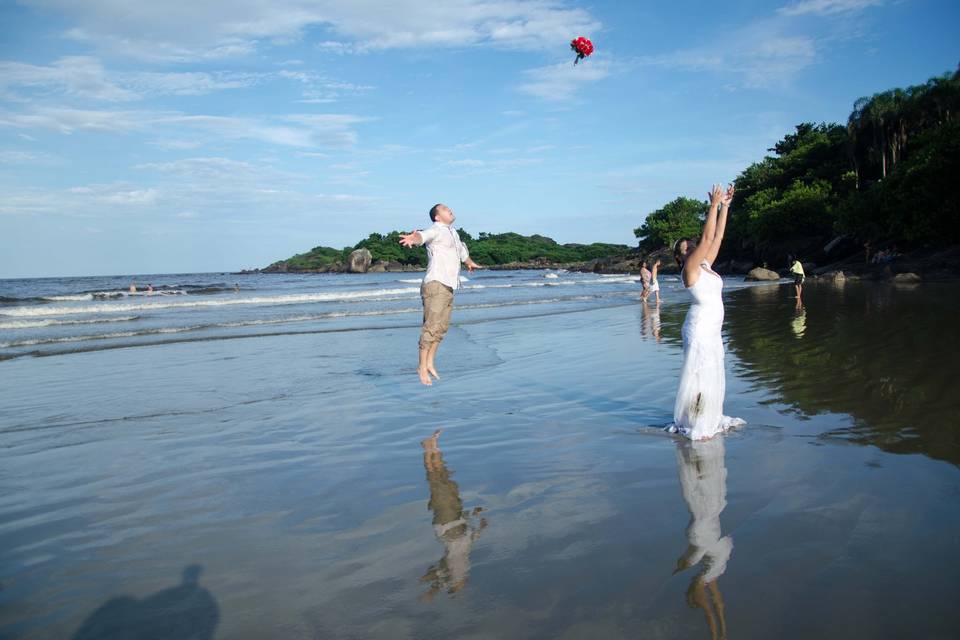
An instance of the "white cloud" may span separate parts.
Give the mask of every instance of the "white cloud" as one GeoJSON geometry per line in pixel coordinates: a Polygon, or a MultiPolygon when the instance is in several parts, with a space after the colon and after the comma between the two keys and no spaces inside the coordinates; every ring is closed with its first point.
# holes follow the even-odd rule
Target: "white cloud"
{"type": "Polygon", "coordinates": [[[24,87],[58,93],[81,98],[88,98],[106,101],[125,101],[134,100],[139,97],[136,93],[116,85],[107,78],[107,74],[100,62],[93,58],[82,56],[63,57],[47,67],[16,62],[0,62],[0,89],[11,87],[24,87]]]}
{"type": "Polygon", "coordinates": [[[119,76],[119,82],[142,95],[200,95],[222,90],[246,88],[256,85],[264,78],[264,74],[221,72],[182,72],[170,73],[142,72],[141,73],[123,74],[119,76]]]}
{"type": "Polygon", "coordinates": [[[4,150],[0,149],[0,165],[6,164],[11,165],[40,164],[51,164],[56,162],[55,157],[46,154],[27,151],[13,150],[4,150]]]}
{"type": "Polygon", "coordinates": [[[64,107],[35,107],[32,112],[11,114],[0,113],[0,125],[32,129],[50,129],[65,134],[71,134],[78,130],[103,131],[117,133],[124,133],[144,129],[158,116],[153,112],[72,109],[64,107]]]}
{"type": "Polygon", "coordinates": [[[801,0],[792,4],[779,8],[778,13],[788,16],[796,16],[813,14],[823,16],[844,13],[855,13],[870,7],[882,4],[883,0],[801,0]]]}
{"type": "Polygon", "coordinates": [[[707,71],[736,76],[738,80],[733,86],[756,88],[782,85],[789,81],[793,75],[813,64],[817,56],[816,41],[811,37],[796,33],[785,20],[760,20],[706,46],[701,46],[660,55],[646,57],[639,60],[640,64],[692,71],[707,71]]]}
{"type": "MultiPolygon", "coordinates": [[[[71,134],[77,131],[97,131],[117,133],[127,133],[137,131],[154,131],[165,126],[180,133],[187,127],[214,140],[255,140],[275,145],[308,148],[314,147],[349,148],[357,142],[357,135],[352,126],[368,119],[348,114],[298,114],[280,117],[280,122],[254,118],[197,115],[174,112],[90,110],[60,107],[37,107],[26,113],[0,113],[0,125],[31,129],[51,129],[66,134],[71,134]]],[[[165,144],[177,146],[175,140],[167,139],[165,144]]]]}
{"type": "Polygon", "coordinates": [[[62,12],[77,23],[67,35],[127,55],[145,59],[190,61],[251,54],[261,43],[285,43],[301,38],[308,28],[325,27],[336,36],[319,44],[328,51],[375,50],[406,48],[490,45],[511,49],[536,49],[556,46],[556,42],[566,42],[571,33],[596,33],[601,26],[587,11],[563,0],[449,0],[431,3],[420,0],[399,0],[394,2],[322,0],[307,2],[300,0],[204,0],[169,0],[163,3],[124,3],[120,11],[115,0],[89,0],[79,3],[69,0],[26,0],[29,4],[62,12]]]}
{"type": "Polygon", "coordinates": [[[108,203],[122,205],[151,205],[157,202],[160,192],[156,189],[150,187],[145,189],[121,190],[101,194],[98,196],[101,201],[108,203]]]}
{"type": "Polygon", "coordinates": [[[373,86],[356,84],[329,79],[317,73],[306,71],[295,71],[281,70],[276,74],[280,77],[303,85],[302,99],[296,102],[316,104],[334,102],[346,95],[360,94],[373,90],[373,86]]]}
{"type": "Polygon", "coordinates": [[[164,175],[186,177],[193,179],[203,179],[223,181],[252,180],[264,180],[277,181],[303,178],[303,176],[278,170],[266,165],[256,165],[223,157],[196,157],[167,162],[144,163],[134,166],[137,170],[157,172],[164,175]]]}
{"type": "Polygon", "coordinates": [[[226,89],[236,89],[252,86],[261,80],[266,74],[222,72],[180,72],[160,73],[154,72],[110,73],[97,58],[85,56],[71,56],[58,59],[49,65],[36,65],[7,61],[0,62],[0,91],[6,91],[12,88],[25,89],[46,94],[106,102],[121,102],[138,100],[151,95],[198,95],[226,89]]]}
{"type": "Polygon", "coordinates": [[[589,62],[574,66],[572,63],[562,63],[528,70],[524,71],[525,82],[518,87],[521,92],[549,101],[565,101],[575,97],[576,93],[585,85],[602,79],[610,75],[610,65],[604,60],[590,60],[589,62]]]}

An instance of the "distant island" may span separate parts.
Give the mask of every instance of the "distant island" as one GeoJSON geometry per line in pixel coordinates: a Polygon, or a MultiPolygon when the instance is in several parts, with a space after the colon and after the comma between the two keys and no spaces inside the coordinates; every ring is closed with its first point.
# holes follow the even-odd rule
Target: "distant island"
{"type": "MultiPolygon", "coordinates": [[[[637,258],[636,250],[626,245],[600,243],[586,244],[560,244],[548,237],[537,235],[525,236],[515,233],[490,234],[482,232],[475,238],[465,230],[458,229],[461,240],[468,246],[472,259],[488,268],[514,269],[523,268],[547,268],[553,266],[565,266],[594,270],[597,265],[610,267],[637,258]]],[[[349,272],[357,273],[393,271],[417,271],[426,268],[427,256],[424,247],[406,248],[399,244],[400,231],[392,231],[386,234],[373,233],[353,246],[339,249],[319,245],[307,252],[276,262],[261,270],[262,272],[327,273],[349,272]]]]}
{"type": "MultiPolygon", "coordinates": [[[[725,273],[745,273],[755,267],[785,270],[790,256],[800,259],[814,274],[842,270],[870,276],[892,278],[899,274],[941,278],[960,276],[960,202],[953,184],[960,172],[960,70],[935,77],[922,84],[885,91],[856,101],[846,123],[802,123],[767,150],[773,153],[746,167],[734,181],[736,191],[725,241],[717,265],[725,273]]],[[[679,237],[699,235],[706,211],[706,202],[681,196],[646,215],[641,225],[633,230],[638,246],[611,244],[559,244],[547,236],[480,233],[476,239],[461,229],[460,234],[476,261],[492,268],[538,268],[557,267],[600,272],[637,272],[643,258],[661,258],[663,272],[676,271],[669,249],[679,237]]],[[[399,245],[399,231],[383,235],[375,233],[353,246],[340,249],[321,246],[267,266],[262,272],[334,272],[421,270],[427,262],[423,248],[405,249],[399,245]]]]}

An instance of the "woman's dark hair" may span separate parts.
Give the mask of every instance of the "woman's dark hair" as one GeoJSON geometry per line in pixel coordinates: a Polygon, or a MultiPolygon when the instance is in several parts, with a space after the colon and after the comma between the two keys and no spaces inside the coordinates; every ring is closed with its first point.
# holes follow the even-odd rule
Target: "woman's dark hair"
{"type": "Polygon", "coordinates": [[[681,244],[685,241],[689,242],[691,239],[687,237],[681,237],[674,243],[673,248],[673,255],[678,267],[683,268],[684,257],[681,252],[680,248],[681,244]]]}
{"type": "Polygon", "coordinates": [[[436,217],[439,209],[445,205],[440,204],[436,204],[430,209],[429,214],[430,220],[436,222],[436,217]]]}

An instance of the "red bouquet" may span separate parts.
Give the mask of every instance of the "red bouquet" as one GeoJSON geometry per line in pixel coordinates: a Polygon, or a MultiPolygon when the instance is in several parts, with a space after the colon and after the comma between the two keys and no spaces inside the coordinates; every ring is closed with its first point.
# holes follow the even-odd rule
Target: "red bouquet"
{"type": "Polygon", "coordinates": [[[579,36],[571,41],[570,45],[572,50],[577,54],[574,62],[575,66],[579,61],[592,54],[594,50],[594,46],[590,40],[582,36],[579,36]]]}

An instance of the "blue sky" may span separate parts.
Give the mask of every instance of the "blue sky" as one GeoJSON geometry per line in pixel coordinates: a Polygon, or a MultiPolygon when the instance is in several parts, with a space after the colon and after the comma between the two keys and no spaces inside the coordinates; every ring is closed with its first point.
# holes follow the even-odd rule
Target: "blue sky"
{"type": "Polygon", "coordinates": [[[820,0],[643,3],[504,0],[391,1],[225,0],[142,2],[117,0],[0,0],[0,277],[215,271],[257,267],[319,245],[346,247],[371,233],[425,226],[428,208],[438,200],[451,205],[466,231],[541,233],[562,242],[634,242],[632,231],[652,211],[679,195],[701,197],[712,182],[729,181],[800,121],[845,121],[856,98],[954,70],[960,60],[960,4],[954,1],[820,0]],[[575,67],[567,43],[579,34],[594,40],[595,54],[575,67]]]}

